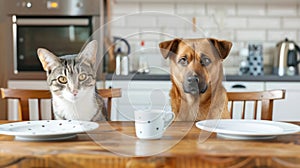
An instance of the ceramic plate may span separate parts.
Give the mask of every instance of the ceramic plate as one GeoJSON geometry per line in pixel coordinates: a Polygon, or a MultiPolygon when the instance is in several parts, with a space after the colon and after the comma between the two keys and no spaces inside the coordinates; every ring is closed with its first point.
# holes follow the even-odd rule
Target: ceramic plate
{"type": "Polygon", "coordinates": [[[196,125],[199,128],[206,131],[215,132],[217,133],[217,136],[226,138],[235,139],[270,139],[274,138],[279,135],[282,135],[296,133],[300,131],[300,127],[297,125],[283,122],[263,120],[241,120],[221,119],[217,119],[215,120],[205,120],[197,122],[196,125]]]}
{"type": "Polygon", "coordinates": [[[0,134],[14,135],[16,140],[39,141],[63,140],[76,137],[76,134],[96,129],[99,125],[94,122],[85,121],[71,120],[38,120],[36,121],[27,121],[17,122],[5,124],[0,125],[0,134]]]}

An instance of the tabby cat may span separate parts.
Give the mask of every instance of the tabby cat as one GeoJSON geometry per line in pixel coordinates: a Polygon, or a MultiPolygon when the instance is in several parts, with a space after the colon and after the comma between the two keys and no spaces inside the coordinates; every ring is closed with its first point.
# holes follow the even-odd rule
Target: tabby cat
{"type": "Polygon", "coordinates": [[[50,88],[52,95],[53,110],[55,119],[78,120],[95,121],[107,119],[106,110],[103,99],[96,93],[96,68],[97,41],[94,40],[89,42],[82,52],[77,55],[67,55],[58,57],[46,49],[40,48],[37,51],[38,56],[47,75],[47,82],[50,88]]]}

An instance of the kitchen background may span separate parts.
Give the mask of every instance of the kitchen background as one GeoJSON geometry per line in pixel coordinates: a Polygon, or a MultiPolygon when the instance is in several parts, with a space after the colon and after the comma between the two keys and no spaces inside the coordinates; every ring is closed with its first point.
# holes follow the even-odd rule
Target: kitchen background
{"type": "MultiPolygon", "coordinates": [[[[168,72],[168,61],[164,60],[159,52],[158,46],[159,42],[176,38],[189,38],[212,37],[229,40],[233,42],[233,47],[229,56],[225,59],[224,64],[226,78],[225,79],[224,85],[228,91],[258,91],[276,89],[287,89],[286,97],[284,101],[277,101],[274,106],[273,120],[300,120],[300,114],[298,110],[297,100],[300,95],[300,79],[298,75],[289,77],[286,75],[280,77],[276,74],[272,74],[274,58],[279,57],[276,53],[276,44],[287,38],[298,43],[300,42],[300,2],[293,0],[284,1],[274,0],[254,1],[238,0],[225,1],[217,0],[211,1],[201,0],[197,1],[153,0],[140,1],[136,0],[118,0],[112,2],[112,21],[110,26],[111,35],[126,38],[129,42],[133,52],[129,57],[134,63],[135,56],[140,54],[141,46],[141,41],[145,41],[145,48],[149,49],[146,53],[148,59],[149,65],[161,68],[164,72],[168,72]],[[264,75],[260,76],[239,75],[241,62],[249,55],[248,47],[250,44],[261,45],[262,51],[264,75]]],[[[168,100],[168,94],[170,86],[169,80],[163,81],[150,81],[155,79],[136,81],[122,81],[121,78],[113,76],[106,82],[106,86],[121,87],[123,92],[122,99],[116,103],[118,105],[114,111],[118,114],[112,117],[113,119],[124,120],[132,118],[132,114],[122,112],[122,109],[127,109],[123,111],[132,111],[137,108],[152,107],[163,107],[168,100]],[[156,94],[161,94],[161,98],[151,99],[153,92],[153,88],[160,88],[163,93],[153,93],[156,94]],[[135,103],[133,108],[127,105],[134,101],[135,103]],[[146,103],[152,102],[151,106],[146,103]]],[[[150,74],[159,73],[153,69],[150,74]]]]}
{"type": "MultiPolygon", "coordinates": [[[[239,0],[233,1],[194,1],[190,0],[186,1],[174,1],[170,0],[156,1],[152,1],[116,0],[112,5],[112,20],[111,31],[114,36],[128,37],[133,50],[138,50],[141,41],[145,40],[145,47],[157,47],[159,42],[172,38],[154,33],[152,32],[158,32],[167,33],[182,38],[197,38],[205,36],[208,37],[215,37],[232,41],[234,45],[229,57],[225,61],[225,68],[226,74],[237,74],[241,60],[240,54],[240,50],[247,48],[249,43],[259,43],[263,45],[263,56],[265,73],[268,74],[272,72],[273,59],[275,54],[276,43],[283,40],[287,37],[290,40],[300,42],[300,10],[299,1],[276,1],[268,0],[260,1],[256,0],[252,1],[239,0]],[[163,14],[134,14],[149,11],[163,12],[163,14]],[[193,19],[195,25],[198,29],[194,32],[193,25],[193,19]],[[186,19],[189,23],[185,23],[182,19],[186,19]]],[[[151,65],[166,66],[165,62],[161,57],[161,55],[156,53],[151,56],[149,60],[151,65]]]]}
{"type": "MultiPolygon", "coordinates": [[[[300,120],[297,100],[300,95],[300,75],[279,77],[271,74],[277,43],[287,38],[300,44],[300,2],[296,0],[251,0],[230,0],[225,2],[221,0],[188,0],[184,1],[174,0],[104,0],[98,2],[109,2],[110,7],[106,5],[102,6],[107,10],[100,10],[101,14],[97,14],[96,19],[100,24],[111,19],[101,30],[104,35],[103,40],[107,45],[107,38],[118,37],[126,39],[132,48],[129,57],[130,68],[134,70],[138,68],[138,58],[143,58],[149,66],[156,67],[151,69],[150,74],[139,74],[132,81],[130,76],[113,76],[109,74],[103,78],[104,82],[99,82],[99,87],[117,87],[122,88],[122,98],[113,101],[112,120],[124,120],[132,118],[132,113],[135,108],[163,107],[169,102],[168,92],[171,86],[168,73],[168,61],[162,58],[158,46],[159,42],[176,38],[190,38],[213,37],[232,41],[234,45],[230,54],[224,62],[226,79],[223,84],[230,91],[246,90],[251,91],[278,89],[287,89],[286,99],[275,104],[274,111],[274,120],[300,120]],[[239,67],[241,63],[248,55],[248,44],[262,45],[262,54],[264,67],[264,75],[260,76],[239,75],[239,67]],[[235,90],[234,86],[244,86],[235,90]],[[123,112],[132,112],[127,115],[123,112]],[[103,13],[106,14],[102,21],[103,13]],[[144,46],[140,46],[143,40],[144,46]]],[[[6,14],[4,8],[5,0],[0,0],[0,49],[1,53],[0,60],[1,67],[0,72],[0,81],[1,87],[47,89],[44,71],[41,78],[27,72],[25,77],[19,73],[19,77],[12,77],[12,38],[11,17],[6,14]]],[[[0,119],[16,119],[15,113],[0,113],[0,119]]],[[[82,0],[71,0],[74,6],[80,8],[82,0]]],[[[5,101],[0,101],[0,111],[6,111],[6,105],[5,101]]],[[[126,45],[116,44],[116,48],[120,47],[122,51],[126,52],[126,45]]],[[[106,59],[103,70],[108,70],[109,63],[106,59]]],[[[25,15],[27,10],[25,6],[20,15],[25,15]]],[[[46,0],[41,3],[52,2],[61,2],[54,0],[46,0]]],[[[49,9],[49,12],[55,15],[55,9],[49,9]]],[[[8,106],[15,111],[14,106],[8,106]]],[[[37,2],[42,2],[38,0],[31,0],[37,2]]],[[[21,0],[13,0],[22,2],[21,0]]]]}

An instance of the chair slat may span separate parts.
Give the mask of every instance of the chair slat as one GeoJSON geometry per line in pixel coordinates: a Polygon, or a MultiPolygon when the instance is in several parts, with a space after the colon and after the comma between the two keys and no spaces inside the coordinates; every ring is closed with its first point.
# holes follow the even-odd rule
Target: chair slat
{"type": "Polygon", "coordinates": [[[41,110],[42,112],[41,107],[41,99],[38,99],[38,116],[39,120],[42,120],[42,113],[41,110]]]}
{"type": "Polygon", "coordinates": [[[258,119],[257,118],[258,104],[258,100],[257,99],[254,103],[254,119],[258,119]]]}
{"type": "MultiPolygon", "coordinates": [[[[1,88],[1,97],[4,99],[18,99],[19,101],[18,105],[19,117],[20,120],[28,120],[30,119],[29,110],[29,104],[28,100],[31,99],[37,99],[38,101],[39,119],[42,119],[41,106],[41,99],[51,99],[52,97],[51,92],[48,90],[33,90],[19,89],[1,88]]],[[[108,99],[107,104],[108,119],[110,120],[111,112],[112,98],[122,97],[121,96],[121,89],[119,88],[114,88],[110,89],[98,89],[97,91],[100,96],[108,99]]],[[[52,119],[54,119],[54,115],[55,114],[51,113],[52,119]]],[[[51,106],[51,111],[53,110],[51,106]]]]}
{"type": "Polygon", "coordinates": [[[234,113],[233,106],[234,102],[238,101],[242,101],[243,103],[242,114],[242,118],[244,119],[246,114],[246,110],[245,106],[247,101],[254,101],[254,109],[253,111],[254,119],[257,119],[258,107],[258,102],[261,102],[261,119],[266,120],[272,120],[273,112],[273,104],[274,100],[286,99],[285,98],[285,90],[281,89],[277,90],[262,91],[256,92],[227,92],[228,100],[232,102],[231,104],[230,111],[231,116],[233,116],[233,111],[234,113]]]}
{"type": "Polygon", "coordinates": [[[231,103],[230,112],[230,116],[232,119],[233,115],[233,111],[234,105],[234,101],[230,101],[231,103]]]}
{"type": "Polygon", "coordinates": [[[29,120],[29,104],[28,99],[21,99],[23,98],[19,99],[19,103],[21,104],[20,108],[21,107],[20,109],[21,113],[21,118],[24,120],[29,120]]]}

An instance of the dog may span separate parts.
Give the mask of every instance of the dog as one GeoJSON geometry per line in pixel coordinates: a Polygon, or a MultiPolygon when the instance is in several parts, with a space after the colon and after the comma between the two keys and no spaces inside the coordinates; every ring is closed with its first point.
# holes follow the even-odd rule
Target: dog
{"type": "Polygon", "coordinates": [[[232,43],[228,41],[211,38],[200,38],[198,39],[177,39],[161,42],[159,45],[162,56],[166,59],[169,58],[170,62],[170,74],[172,85],[170,92],[171,104],[172,111],[176,114],[176,121],[196,121],[208,119],[230,118],[228,110],[228,100],[226,91],[222,84],[223,76],[223,70],[222,61],[228,56],[232,46],[232,43]]]}

